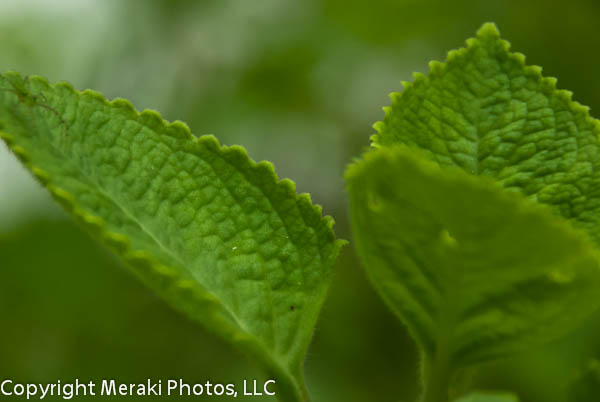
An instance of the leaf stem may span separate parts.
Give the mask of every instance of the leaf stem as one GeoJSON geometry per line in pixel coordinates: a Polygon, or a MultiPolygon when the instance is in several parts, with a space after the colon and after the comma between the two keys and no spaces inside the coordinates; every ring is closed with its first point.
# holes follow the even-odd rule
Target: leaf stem
{"type": "Polygon", "coordinates": [[[303,375],[298,382],[294,381],[285,381],[291,378],[288,377],[278,378],[277,389],[277,399],[282,402],[310,402],[310,399],[307,388],[305,384],[303,375]]]}
{"type": "MultiPolygon", "coordinates": [[[[453,328],[455,314],[452,308],[448,306],[443,310],[441,322],[441,328],[434,353],[429,357],[424,350],[422,359],[423,363],[422,367],[423,393],[420,402],[448,402],[449,387],[453,371],[450,362],[451,362],[452,348],[453,341],[450,328],[453,328]]],[[[454,291],[452,289],[449,294],[453,296],[454,291]]],[[[455,300],[453,297],[449,300],[455,300]]]]}
{"type": "Polygon", "coordinates": [[[432,362],[425,362],[423,371],[424,387],[423,393],[419,402],[447,402],[448,398],[448,390],[451,372],[450,373],[447,356],[439,355],[439,358],[432,362]]]}

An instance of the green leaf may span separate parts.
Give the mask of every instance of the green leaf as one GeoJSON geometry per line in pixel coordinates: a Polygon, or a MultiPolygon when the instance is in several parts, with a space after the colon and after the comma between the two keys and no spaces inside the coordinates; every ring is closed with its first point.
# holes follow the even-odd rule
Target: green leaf
{"type": "Polygon", "coordinates": [[[120,99],[109,102],[94,91],[77,92],[67,83],[50,85],[40,77],[23,78],[14,72],[0,76],[0,135],[25,165],[69,212],[116,251],[134,270],[142,280],[162,295],[174,306],[201,322],[208,329],[247,353],[277,380],[279,397],[284,400],[299,401],[307,398],[303,382],[302,366],[318,314],[326,294],[333,265],[342,243],[334,237],[331,217],[321,217],[321,208],[311,204],[308,194],[296,195],[294,183],[288,180],[278,180],[270,163],[251,161],[242,147],[221,147],[213,136],[194,137],[182,122],[167,123],[154,111],[137,112],[128,101],[120,99]]]}
{"type": "Polygon", "coordinates": [[[598,400],[598,395],[600,395],[600,362],[596,360],[590,360],[584,370],[578,373],[568,387],[567,398],[567,402],[594,402],[598,400]]]}
{"type": "Polygon", "coordinates": [[[506,393],[478,393],[473,393],[455,400],[454,402],[518,402],[518,399],[515,395],[506,393]]]}
{"type": "Polygon", "coordinates": [[[585,229],[600,245],[600,176],[593,173],[600,170],[598,139],[600,132],[599,122],[588,115],[588,108],[572,101],[570,92],[556,89],[556,79],[542,77],[540,66],[525,66],[525,58],[522,54],[509,52],[509,43],[501,39],[495,25],[487,23],[479,31],[476,38],[467,40],[467,47],[449,52],[446,63],[430,62],[430,75],[415,74],[414,83],[404,83],[405,90],[391,95],[393,103],[386,111],[385,120],[374,125],[379,133],[372,137],[376,146],[403,144],[420,148],[428,157],[443,166],[458,166],[470,173],[492,177],[507,188],[516,189],[536,201],[552,206],[556,212],[571,220],[574,226],[585,229]]]}
{"type": "Polygon", "coordinates": [[[431,62],[429,75],[415,74],[413,83],[405,83],[402,93],[393,93],[383,122],[374,124],[378,133],[372,137],[374,148],[389,149],[356,164],[348,173],[353,227],[359,253],[373,282],[389,305],[407,324],[425,351],[425,402],[444,398],[449,380],[456,368],[508,354],[562,335],[599,306],[593,291],[598,287],[597,246],[600,240],[600,185],[598,149],[600,123],[589,116],[587,108],[572,101],[570,92],[556,89],[556,79],[542,77],[540,67],[525,65],[524,55],[509,52],[509,43],[501,39],[494,24],[484,24],[475,38],[468,40],[466,48],[450,52],[445,63],[431,62]],[[571,229],[571,225],[586,232],[591,239],[571,229]],[[413,150],[395,149],[399,144],[413,150]]]}
{"type": "Polygon", "coordinates": [[[506,191],[489,179],[474,176],[456,168],[442,168],[404,145],[373,150],[347,170],[347,175],[353,231],[358,251],[373,284],[390,307],[407,325],[425,352],[426,393],[432,396],[424,401],[443,400],[453,375],[459,368],[515,352],[557,337],[570,330],[599,305],[600,267],[598,254],[592,241],[583,233],[575,230],[563,219],[552,214],[548,207],[530,202],[518,193],[506,191]]]}

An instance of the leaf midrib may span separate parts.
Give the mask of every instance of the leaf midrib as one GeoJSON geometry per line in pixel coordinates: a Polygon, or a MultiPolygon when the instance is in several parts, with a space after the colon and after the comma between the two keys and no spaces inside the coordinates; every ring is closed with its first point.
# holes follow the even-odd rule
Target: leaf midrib
{"type": "MultiPolygon", "coordinates": [[[[197,280],[193,274],[186,268],[187,264],[182,261],[180,257],[167,247],[143,224],[141,220],[132,213],[108,192],[95,180],[89,175],[84,173],[81,169],[77,169],[78,173],[85,178],[88,183],[91,183],[93,188],[109,200],[123,212],[128,217],[147,235],[168,255],[178,264],[180,269],[187,273],[197,284],[201,286],[203,291],[215,296],[215,299],[219,300],[219,304],[233,320],[240,330],[252,336],[257,341],[258,341],[252,333],[248,331],[236,315],[209,290],[197,280]]],[[[53,141],[43,141],[45,142],[66,159],[72,161],[72,159],[60,148],[55,145],[53,141]]],[[[259,341],[258,343],[262,345],[259,341]]]]}
{"type": "MultiPolygon", "coordinates": [[[[240,331],[250,336],[252,340],[259,348],[264,356],[262,360],[268,367],[274,367],[275,372],[284,376],[295,387],[297,392],[301,392],[301,387],[298,383],[296,377],[286,363],[282,365],[281,357],[274,353],[271,353],[255,335],[247,331],[236,315],[223,303],[215,295],[215,299],[218,300],[219,305],[234,321],[240,331]]],[[[97,191],[109,200],[134,222],[139,226],[141,230],[149,236],[166,254],[170,256],[181,265],[180,269],[189,274],[202,289],[206,293],[214,295],[195,279],[195,277],[185,268],[185,264],[168,248],[153,235],[140,220],[105,191],[102,186],[96,185],[97,191]]],[[[44,141],[67,160],[72,161],[66,154],[51,141],[44,141]]],[[[90,179],[89,175],[83,174],[80,175],[93,184],[97,184],[95,180],[90,179]]],[[[46,185],[51,183],[53,179],[50,179],[46,185]]],[[[71,193],[63,189],[62,190],[70,194],[71,193]]],[[[76,170],[81,174],[81,170],[76,170]]]]}

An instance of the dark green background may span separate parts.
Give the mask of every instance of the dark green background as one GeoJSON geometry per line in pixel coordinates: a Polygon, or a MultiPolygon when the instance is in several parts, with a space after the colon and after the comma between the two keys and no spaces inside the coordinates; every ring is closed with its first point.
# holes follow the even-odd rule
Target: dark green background
{"type": "MultiPolygon", "coordinates": [[[[273,160],[280,177],[289,177],[337,220],[336,233],[350,240],[343,176],[344,167],[368,145],[373,123],[383,117],[381,107],[389,104],[388,92],[401,90],[401,80],[411,80],[411,71],[427,72],[429,59],[443,60],[448,50],[462,46],[485,21],[494,21],[516,51],[526,53],[528,63],[544,66],[544,74],[557,77],[559,87],[574,91],[574,99],[591,107],[592,116],[600,105],[600,3],[593,1],[431,1],[351,0],[55,1],[15,1],[0,4],[0,68],[72,82],[78,89],[93,88],[110,97],[130,98],[138,109],[157,108],[167,120],[185,120],[196,134],[214,133],[223,144],[243,144],[255,160],[273,160]]],[[[250,362],[175,312],[141,285],[120,263],[66,217],[1,146],[0,151],[0,377],[25,382],[46,382],[113,378],[129,383],[149,378],[183,378],[189,381],[237,382],[261,376],[250,362]]],[[[314,401],[414,401],[418,392],[418,356],[411,338],[372,291],[351,245],[343,250],[305,367],[314,401]]],[[[474,381],[481,388],[515,390],[525,402],[562,402],[566,385],[589,357],[600,358],[600,317],[595,317],[579,330],[560,341],[501,362],[485,365],[474,381]]]]}

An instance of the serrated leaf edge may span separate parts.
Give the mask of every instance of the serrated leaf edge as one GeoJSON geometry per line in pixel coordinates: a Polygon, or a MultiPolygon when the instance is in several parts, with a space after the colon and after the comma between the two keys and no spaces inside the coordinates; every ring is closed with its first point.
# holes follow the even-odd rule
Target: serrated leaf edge
{"type": "MultiPolygon", "coordinates": [[[[123,258],[141,280],[159,294],[173,307],[201,324],[204,328],[232,345],[239,351],[260,362],[267,373],[280,379],[279,389],[287,394],[294,393],[297,400],[302,400],[307,396],[299,394],[304,390],[302,367],[303,360],[289,362],[291,367],[284,367],[254,335],[244,331],[244,327],[217,297],[194,280],[177,278],[178,270],[160,263],[146,251],[131,249],[128,237],[119,233],[108,231],[102,218],[88,213],[79,207],[74,196],[67,191],[52,184],[52,175],[34,164],[27,150],[15,144],[14,137],[0,129],[0,138],[41,184],[49,190],[53,198],[82,225],[106,244],[112,250],[123,258]],[[238,328],[232,325],[221,314],[225,310],[238,328]],[[207,317],[221,325],[207,325],[203,320],[207,317]],[[155,278],[149,281],[142,273],[155,278]],[[193,312],[188,306],[199,306],[193,312]],[[153,281],[161,281],[162,286],[157,286],[153,281]],[[172,292],[178,297],[165,297],[172,292]],[[181,299],[184,303],[174,302],[181,299]]],[[[248,168],[256,171],[285,193],[286,197],[294,199],[304,224],[315,229],[324,228],[327,238],[324,242],[318,235],[321,264],[332,266],[343,246],[349,242],[336,238],[333,230],[334,220],[330,215],[322,216],[322,206],[313,204],[309,193],[296,194],[296,184],[288,178],[279,179],[271,162],[265,161],[255,162],[240,145],[222,146],[213,135],[194,136],[187,124],[181,121],[167,122],[158,111],[146,109],[141,112],[137,111],[130,101],[119,97],[109,102],[101,93],[88,89],[78,92],[69,82],[60,82],[52,85],[42,76],[28,76],[30,82],[35,81],[49,90],[65,89],[76,96],[89,96],[105,106],[122,109],[134,119],[151,130],[162,129],[161,133],[202,145],[215,151],[221,156],[237,156],[247,163],[248,168]],[[323,247],[329,240],[333,245],[328,257],[323,255],[323,247]],[[317,226],[310,226],[306,223],[310,219],[319,218],[317,226]]],[[[18,72],[7,71],[2,76],[11,75],[21,78],[18,72]]],[[[224,159],[231,166],[244,176],[245,173],[235,165],[224,159]]],[[[328,286],[332,275],[331,270],[326,281],[328,286]]],[[[271,202],[269,195],[262,193],[271,202]]],[[[303,347],[305,352],[308,347],[308,343],[303,347]]],[[[314,309],[320,311],[321,305],[314,309]]]]}
{"type": "Polygon", "coordinates": [[[371,147],[381,147],[380,138],[386,126],[385,122],[392,111],[392,106],[398,103],[400,98],[406,93],[412,91],[413,87],[424,85],[431,79],[439,77],[444,74],[448,63],[465,54],[472,48],[477,45],[479,40],[492,37],[500,42],[509,57],[518,63],[528,75],[534,77],[540,82],[546,86],[546,90],[551,92],[560,98],[569,105],[570,110],[576,115],[584,116],[585,122],[595,126],[596,130],[600,130],[600,121],[590,116],[589,112],[590,108],[572,99],[573,94],[571,91],[557,88],[557,78],[551,76],[547,77],[542,75],[542,67],[535,65],[529,65],[525,64],[526,58],[524,54],[510,51],[511,45],[507,40],[501,38],[500,32],[495,24],[491,22],[488,22],[483,24],[474,37],[466,40],[466,46],[458,49],[450,50],[447,54],[447,59],[443,62],[433,60],[429,62],[429,66],[430,70],[428,75],[418,72],[413,72],[413,81],[401,81],[404,90],[390,93],[389,97],[392,101],[392,105],[383,107],[384,115],[384,120],[378,121],[372,125],[377,133],[370,135],[371,147]]]}

